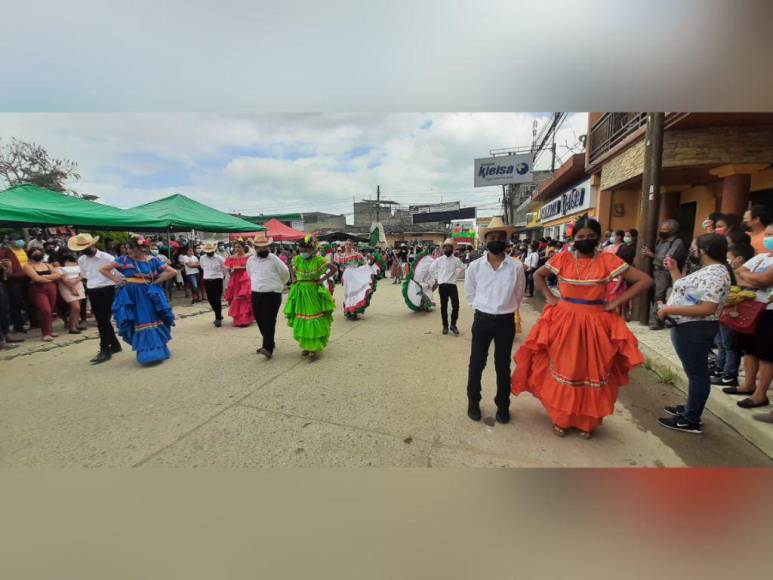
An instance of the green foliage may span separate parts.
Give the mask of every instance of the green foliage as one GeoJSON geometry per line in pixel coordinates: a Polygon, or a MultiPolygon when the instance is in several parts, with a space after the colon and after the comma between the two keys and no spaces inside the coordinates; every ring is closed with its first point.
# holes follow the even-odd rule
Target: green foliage
{"type": "Polygon", "coordinates": [[[106,250],[111,249],[114,245],[128,242],[130,236],[127,232],[111,231],[89,231],[94,237],[99,236],[100,239],[97,245],[101,249],[106,250]]]}
{"type": "Polygon", "coordinates": [[[55,191],[75,195],[79,194],[67,190],[64,184],[69,179],[79,180],[80,176],[77,163],[66,159],[59,159],[51,157],[45,148],[35,143],[22,141],[12,137],[7,143],[0,142],[0,182],[4,181],[7,186],[26,184],[32,184],[55,191]]]}

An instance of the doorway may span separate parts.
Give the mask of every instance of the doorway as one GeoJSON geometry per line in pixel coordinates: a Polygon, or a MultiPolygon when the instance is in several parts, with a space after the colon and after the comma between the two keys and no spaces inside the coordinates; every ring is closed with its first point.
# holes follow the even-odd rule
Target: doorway
{"type": "Polygon", "coordinates": [[[689,202],[691,203],[681,204],[679,209],[678,220],[680,227],[678,237],[683,240],[688,247],[691,245],[693,239],[695,222],[697,210],[697,202],[689,202]]]}

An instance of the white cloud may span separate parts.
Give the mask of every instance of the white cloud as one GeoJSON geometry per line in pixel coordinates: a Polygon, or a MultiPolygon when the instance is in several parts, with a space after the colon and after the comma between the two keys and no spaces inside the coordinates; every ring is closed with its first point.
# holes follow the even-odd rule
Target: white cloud
{"type": "MultiPolygon", "coordinates": [[[[284,211],[326,211],[350,214],[353,200],[372,195],[379,184],[384,197],[403,203],[459,200],[465,205],[481,205],[483,214],[491,213],[500,194],[499,188],[473,189],[473,158],[485,156],[493,148],[530,145],[532,138],[532,122],[539,115],[527,113],[455,113],[285,114],[241,115],[180,113],[0,114],[0,136],[32,140],[46,146],[52,155],[78,161],[83,179],[72,187],[101,197],[106,202],[128,208],[178,191],[226,211],[278,213],[284,211]]],[[[569,154],[564,144],[573,145],[586,130],[587,114],[570,114],[557,136],[558,156],[565,159],[569,154]]],[[[544,113],[539,118],[541,127],[548,119],[544,113]]],[[[543,155],[541,163],[549,163],[549,155],[543,155]]]]}

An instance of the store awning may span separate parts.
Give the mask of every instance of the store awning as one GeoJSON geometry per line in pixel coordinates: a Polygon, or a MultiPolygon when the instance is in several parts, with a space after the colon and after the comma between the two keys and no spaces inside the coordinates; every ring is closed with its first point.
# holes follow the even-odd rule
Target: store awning
{"type": "Polygon", "coordinates": [[[53,191],[33,185],[17,185],[0,193],[0,224],[18,226],[68,226],[106,230],[139,231],[161,231],[165,229],[163,221],[140,211],[126,210],[53,191]]]}
{"type": "Polygon", "coordinates": [[[266,229],[262,227],[213,208],[180,194],[175,194],[168,197],[132,208],[132,209],[152,216],[162,221],[165,225],[164,229],[172,231],[184,231],[197,230],[207,232],[242,232],[249,233],[266,229]]]}

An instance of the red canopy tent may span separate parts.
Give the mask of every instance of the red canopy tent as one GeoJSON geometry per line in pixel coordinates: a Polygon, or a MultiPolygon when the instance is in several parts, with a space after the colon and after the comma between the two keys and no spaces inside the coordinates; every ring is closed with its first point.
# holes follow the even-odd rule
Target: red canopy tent
{"type": "MultiPolygon", "coordinates": [[[[272,218],[263,224],[266,229],[267,235],[277,242],[288,241],[297,241],[303,239],[306,235],[306,233],[296,230],[284,224],[276,219],[272,218]]],[[[244,233],[233,233],[228,236],[231,241],[241,238],[246,239],[254,238],[257,232],[246,232],[244,233]]]]}

